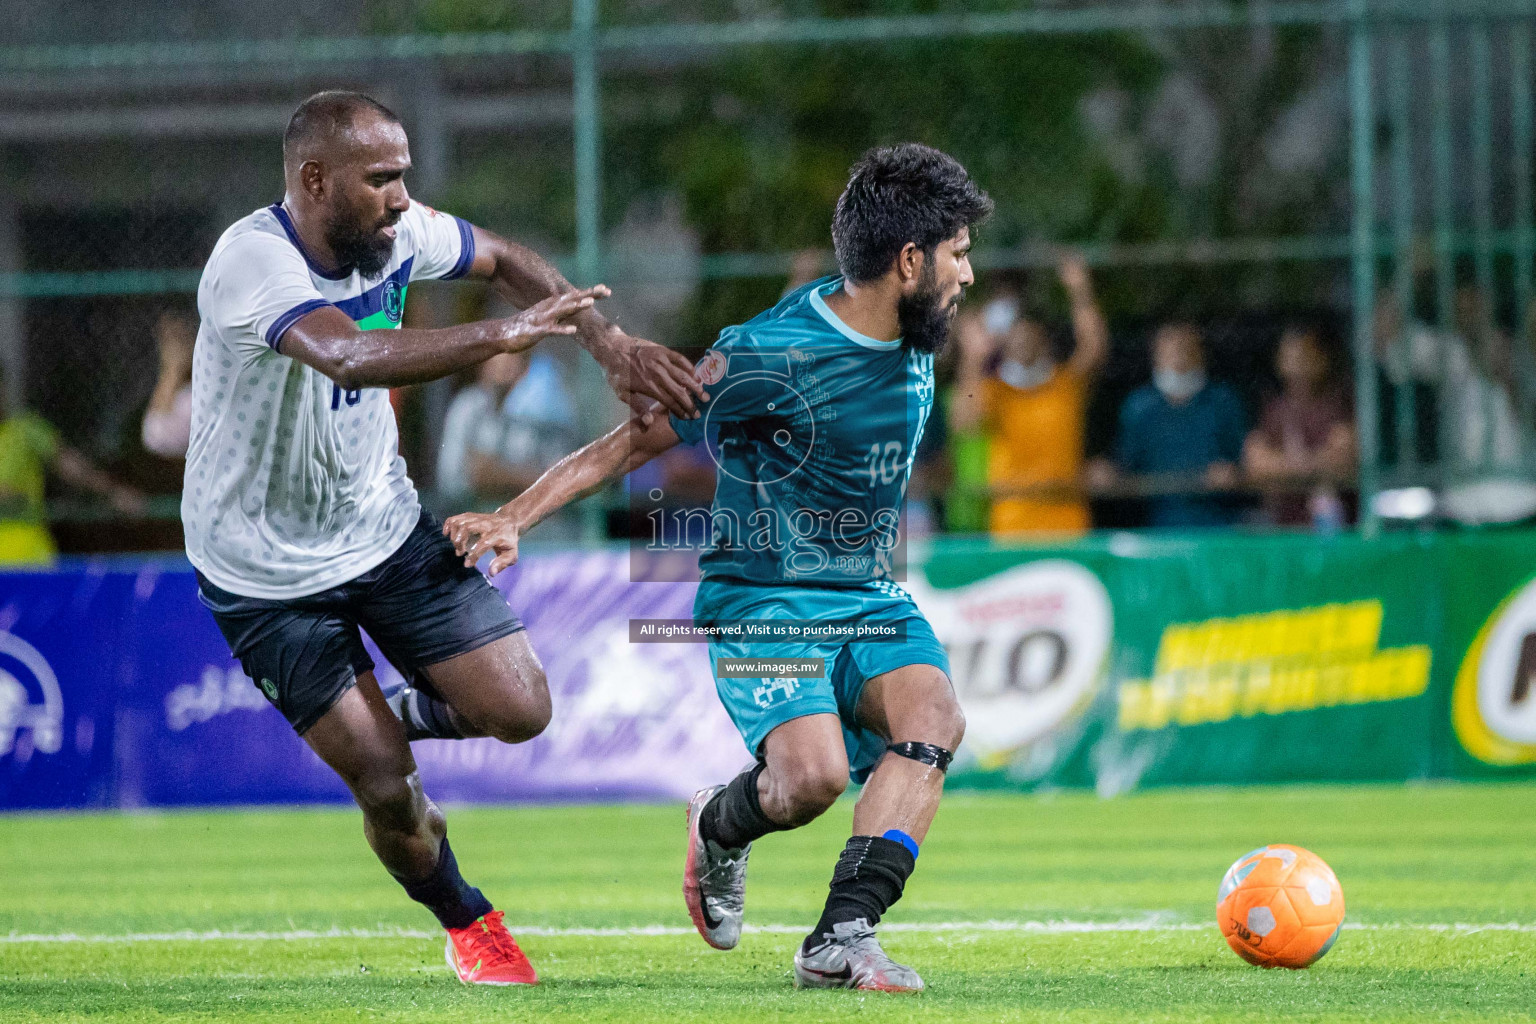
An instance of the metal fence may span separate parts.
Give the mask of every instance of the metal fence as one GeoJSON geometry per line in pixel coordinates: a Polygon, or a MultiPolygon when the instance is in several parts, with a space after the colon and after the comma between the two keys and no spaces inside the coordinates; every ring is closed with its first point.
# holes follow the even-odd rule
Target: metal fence
{"type": "MultiPolygon", "coordinates": [[[[416,160],[415,193],[552,251],[574,280],[607,280],[640,298],[620,310],[625,322],[668,343],[695,345],[774,298],[800,249],[820,243],[843,170],[871,142],[915,135],[955,150],[1000,199],[999,222],[981,237],[981,268],[1047,268],[1059,243],[1080,249],[1094,268],[1123,351],[1142,343],[1135,327],[1174,309],[1217,318],[1247,311],[1333,310],[1347,318],[1354,367],[1363,521],[1375,529],[1378,491],[1418,486],[1447,490],[1535,479],[1536,361],[1532,356],[1533,285],[1531,40],[1536,0],[1057,3],[783,3],[769,19],[712,22],[701,4],[572,4],[484,5],[492,14],[457,17],[455,4],[347,5],[349,34],[236,39],[192,32],[180,40],[36,41],[0,49],[0,141],[8,158],[0,207],[0,358],[10,399],[42,406],[103,458],[125,414],[100,410],[146,392],[152,374],[141,347],[158,300],[192,292],[210,236],[278,188],[276,139],[291,103],[322,85],[364,86],[403,106],[416,160]]],[[[587,362],[578,390],[588,424],[614,415],[587,362]]],[[[417,418],[427,454],[448,390],[426,389],[417,418]]],[[[460,298],[427,295],[427,320],[447,318],[460,298]]]]}

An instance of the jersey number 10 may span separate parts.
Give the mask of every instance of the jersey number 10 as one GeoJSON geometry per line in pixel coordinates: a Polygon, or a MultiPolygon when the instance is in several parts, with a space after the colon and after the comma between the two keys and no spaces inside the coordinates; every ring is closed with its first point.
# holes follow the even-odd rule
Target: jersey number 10
{"type": "Polygon", "coordinates": [[[903,444],[899,441],[890,441],[882,445],[878,442],[871,445],[866,456],[871,488],[878,483],[888,485],[894,483],[905,468],[902,456],[903,444]]]}

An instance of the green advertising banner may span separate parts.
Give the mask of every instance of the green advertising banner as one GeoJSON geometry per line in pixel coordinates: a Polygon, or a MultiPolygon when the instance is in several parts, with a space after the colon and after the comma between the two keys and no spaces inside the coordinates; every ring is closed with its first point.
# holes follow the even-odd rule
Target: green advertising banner
{"type": "Polygon", "coordinates": [[[1091,787],[1106,795],[1151,785],[1496,777],[1536,774],[1536,532],[1400,535],[1367,541],[1358,537],[1105,535],[1057,546],[1009,547],[982,541],[944,543],[929,551],[907,585],[948,648],[968,724],[964,757],[950,775],[956,784],[984,787],[1091,787]]]}

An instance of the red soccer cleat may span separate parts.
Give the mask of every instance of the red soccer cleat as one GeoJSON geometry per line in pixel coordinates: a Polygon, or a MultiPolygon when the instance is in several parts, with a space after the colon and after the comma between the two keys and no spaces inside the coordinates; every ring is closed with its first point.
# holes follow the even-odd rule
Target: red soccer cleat
{"type": "Polygon", "coordinates": [[[468,984],[505,985],[532,985],[538,982],[536,972],[504,924],[502,911],[491,911],[463,929],[447,929],[446,960],[461,982],[468,984]]]}

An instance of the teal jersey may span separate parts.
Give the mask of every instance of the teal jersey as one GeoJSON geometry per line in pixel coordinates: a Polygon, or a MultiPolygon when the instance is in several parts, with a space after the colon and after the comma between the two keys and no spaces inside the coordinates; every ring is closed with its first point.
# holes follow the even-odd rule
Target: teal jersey
{"type": "Polygon", "coordinates": [[[934,401],[933,356],[859,334],[842,322],[824,301],[843,284],[839,276],[807,284],[747,323],[725,329],[695,370],[709,395],[699,419],[670,421],[683,442],[694,445],[706,440],[717,468],[710,541],[699,560],[703,577],[766,583],[852,584],[892,578],[898,572],[899,516],[917,448],[934,401]]]}

